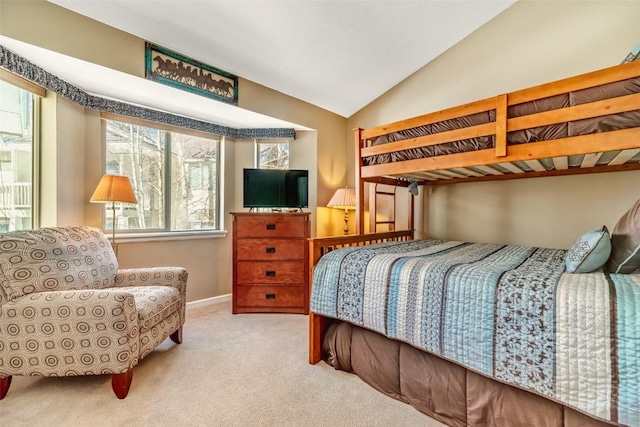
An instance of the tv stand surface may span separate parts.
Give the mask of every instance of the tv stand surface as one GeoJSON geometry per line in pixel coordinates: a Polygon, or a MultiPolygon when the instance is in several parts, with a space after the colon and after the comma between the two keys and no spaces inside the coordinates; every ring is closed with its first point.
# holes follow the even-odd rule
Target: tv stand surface
{"type": "Polygon", "coordinates": [[[302,208],[272,208],[272,212],[291,213],[303,212],[302,208]]]}
{"type": "Polygon", "coordinates": [[[261,209],[252,207],[250,208],[249,209],[249,213],[298,213],[302,213],[304,212],[302,208],[303,207],[293,208],[263,208],[266,209],[271,209],[268,211],[263,211],[265,212],[258,211],[254,212],[253,209],[261,209]]]}
{"type": "Polygon", "coordinates": [[[233,313],[270,312],[309,314],[309,252],[307,240],[310,236],[310,213],[299,212],[232,212],[233,222],[233,313]]]}

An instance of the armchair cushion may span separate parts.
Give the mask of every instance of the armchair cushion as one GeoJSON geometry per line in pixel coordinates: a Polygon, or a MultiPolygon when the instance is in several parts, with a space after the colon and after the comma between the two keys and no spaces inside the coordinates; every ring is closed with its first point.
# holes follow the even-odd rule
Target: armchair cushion
{"type": "Polygon", "coordinates": [[[109,241],[99,229],[86,226],[73,226],[21,231],[0,235],[0,272],[0,284],[8,300],[14,300],[31,293],[80,289],[100,289],[113,286],[115,274],[118,270],[118,263],[109,241]]]}

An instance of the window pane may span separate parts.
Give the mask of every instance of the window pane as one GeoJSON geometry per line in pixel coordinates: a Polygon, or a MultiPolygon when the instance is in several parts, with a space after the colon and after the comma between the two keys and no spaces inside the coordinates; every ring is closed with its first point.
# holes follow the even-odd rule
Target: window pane
{"type": "Polygon", "coordinates": [[[289,169],[289,143],[258,143],[259,154],[258,163],[258,167],[262,169],[289,169]]]}
{"type": "MultiPolygon", "coordinates": [[[[151,128],[115,121],[106,121],[106,156],[107,172],[119,174],[129,177],[137,198],[138,204],[116,204],[116,230],[131,229],[165,229],[165,199],[164,194],[165,182],[164,178],[165,160],[166,132],[151,128]]],[[[105,208],[105,229],[112,229],[113,225],[111,205],[107,204],[105,208]]]]}
{"type": "Polygon", "coordinates": [[[33,183],[32,162],[34,145],[33,140],[33,95],[29,92],[0,80],[0,231],[9,231],[33,228],[32,187],[33,183]]]}
{"type": "Polygon", "coordinates": [[[172,174],[171,185],[171,230],[215,229],[217,224],[218,199],[217,188],[217,157],[219,141],[176,133],[171,133],[172,162],[171,167],[172,174]]]}
{"type": "MultiPolygon", "coordinates": [[[[116,230],[160,231],[215,229],[219,227],[218,157],[220,140],[161,130],[117,121],[105,120],[106,162],[105,166],[107,173],[128,176],[138,199],[138,204],[116,205],[116,230]]],[[[112,229],[112,207],[108,204],[105,208],[105,229],[112,229]]]]}

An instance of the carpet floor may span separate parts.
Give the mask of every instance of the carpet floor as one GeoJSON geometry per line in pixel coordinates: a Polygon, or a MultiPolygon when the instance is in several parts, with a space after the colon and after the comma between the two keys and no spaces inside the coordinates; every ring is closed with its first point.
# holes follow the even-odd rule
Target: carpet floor
{"type": "Polygon", "coordinates": [[[386,396],[372,388],[354,375],[335,370],[323,362],[316,365],[308,365],[308,317],[301,315],[273,314],[254,314],[232,315],[230,301],[211,305],[188,309],[182,344],[176,345],[168,339],[136,366],[129,395],[125,400],[119,400],[112,393],[110,376],[95,376],[56,378],[36,377],[14,377],[9,393],[0,403],[0,423],[1,427],[22,426],[323,426],[442,426],[410,406],[386,396]]]}

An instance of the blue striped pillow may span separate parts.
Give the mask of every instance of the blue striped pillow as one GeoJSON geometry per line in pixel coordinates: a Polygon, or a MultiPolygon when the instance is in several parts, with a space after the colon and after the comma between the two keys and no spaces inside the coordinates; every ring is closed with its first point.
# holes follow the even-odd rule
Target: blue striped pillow
{"type": "Polygon", "coordinates": [[[605,226],[601,226],[588,232],[579,237],[572,246],[566,256],[565,261],[567,272],[572,273],[588,273],[596,270],[604,265],[609,258],[611,251],[611,242],[608,230],[605,226]]]}

